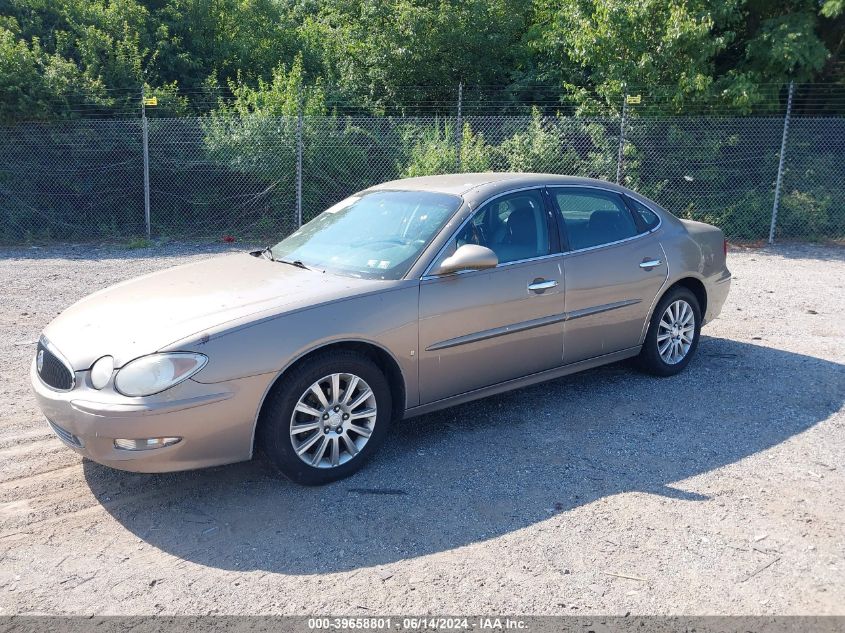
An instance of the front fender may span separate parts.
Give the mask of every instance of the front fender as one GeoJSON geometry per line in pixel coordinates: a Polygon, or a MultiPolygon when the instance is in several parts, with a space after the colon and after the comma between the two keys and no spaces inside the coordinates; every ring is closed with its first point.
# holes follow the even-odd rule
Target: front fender
{"type": "Polygon", "coordinates": [[[210,362],[192,379],[204,383],[213,383],[262,374],[278,375],[304,355],[332,343],[355,341],[375,344],[394,358],[405,380],[408,407],[417,404],[417,381],[416,350],[418,339],[418,283],[409,283],[380,292],[341,300],[284,314],[209,336],[201,335],[175,343],[168,348],[199,352],[206,355],[210,362]]]}

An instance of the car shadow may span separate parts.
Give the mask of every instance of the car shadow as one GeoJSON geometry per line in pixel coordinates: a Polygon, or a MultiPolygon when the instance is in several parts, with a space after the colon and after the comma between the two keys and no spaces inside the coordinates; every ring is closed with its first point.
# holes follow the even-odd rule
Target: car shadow
{"type": "Polygon", "coordinates": [[[117,521],[149,544],[182,559],[218,568],[306,574],[351,570],[444,551],[503,535],[607,496],[636,491],[666,496],[688,504],[707,500],[708,496],[684,489],[683,480],[732,463],[776,445],[828,418],[844,404],[845,365],[776,349],[704,336],[697,356],[683,375],[662,379],[641,375],[625,364],[613,365],[402,422],[370,465],[349,479],[318,488],[300,487],[280,478],[260,461],[193,472],[147,475],[120,472],[86,461],[83,472],[94,495],[117,521]]]}

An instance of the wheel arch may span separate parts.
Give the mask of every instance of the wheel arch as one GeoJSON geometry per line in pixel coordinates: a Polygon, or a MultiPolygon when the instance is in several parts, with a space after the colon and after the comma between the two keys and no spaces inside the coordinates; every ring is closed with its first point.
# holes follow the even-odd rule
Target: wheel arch
{"type": "Polygon", "coordinates": [[[255,453],[255,444],[259,422],[270,395],[279,383],[289,372],[317,355],[333,351],[351,351],[362,355],[373,361],[379,368],[387,380],[391,391],[393,420],[404,414],[406,401],[406,388],[405,379],[398,362],[390,352],[378,344],[368,341],[351,339],[330,342],[323,344],[304,352],[286,365],[274,378],[269,384],[262,397],[255,416],[251,445],[253,457],[255,453]]]}
{"type": "Polygon", "coordinates": [[[704,284],[699,278],[689,276],[678,280],[665,290],[668,292],[673,288],[678,287],[684,287],[691,291],[698,301],[701,315],[703,320],[707,310],[707,292],[704,284]]]}
{"type": "Polygon", "coordinates": [[[682,287],[688,289],[698,300],[702,321],[706,313],[707,305],[707,293],[705,285],[699,278],[691,276],[686,276],[672,282],[663,289],[655,298],[653,302],[647,318],[643,326],[640,341],[643,342],[649,327],[654,311],[664,296],[675,288],[682,287]]]}

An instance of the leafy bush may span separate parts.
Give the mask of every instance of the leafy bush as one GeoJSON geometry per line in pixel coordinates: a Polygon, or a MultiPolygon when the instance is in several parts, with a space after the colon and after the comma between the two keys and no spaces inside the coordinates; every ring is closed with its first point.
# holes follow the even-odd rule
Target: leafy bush
{"type": "MultiPolygon", "coordinates": [[[[453,123],[445,121],[442,125],[437,121],[434,125],[421,128],[407,125],[404,130],[405,155],[401,159],[400,172],[403,177],[430,175],[456,172],[458,166],[456,141],[453,123]]],[[[465,173],[489,171],[491,167],[492,148],[486,144],[483,136],[474,133],[469,123],[465,123],[462,130],[460,154],[460,170],[465,173]]]]}

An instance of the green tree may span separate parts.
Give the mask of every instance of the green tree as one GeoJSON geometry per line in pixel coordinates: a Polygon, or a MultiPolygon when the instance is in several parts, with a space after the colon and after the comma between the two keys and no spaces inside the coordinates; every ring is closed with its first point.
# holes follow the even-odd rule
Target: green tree
{"type": "Polygon", "coordinates": [[[525,50],[520,42],[529,23],[530,0],[443,0],[439,2],[404,0],[389,3],[370,0],[338,0],[321,3],[319,11],[306,17],[300,30],[303,48],[312,59],[319,60],[320,72],[337,91],[330,98],[341,101],[353,100],[377,111],[391,109],[397,104],[412,112],[425,110],[436,104],[454,102],[458,83],[495,87],[509,83],[513,69],[523,66],[525,50]]]}
{"type": "Polygon", "coordinates": [[[71,62],[56,54],[48,54],[37,39],[29,43],[18,37],[19,33],[16,22],[10,18],[0,22],[0,122],[41,119],[53,116],[70,116],[84,103],[98,103],[106,107],[108,103],[102,82],[91,78],[83,73],[71,62]]]}
{"type": "MultiPolygon", "coordinates": [[[[790,79],[805,81],[821,70],[829,54],[824,42],[818,4],[811,0],[721,0],[717,3],[704,0],[644,0],[636,3],[625,0],[578,0],[561,4],[552,0],[539,0],[536,24],[528,41],[539,57],[539,76],[564,87],[574,102],[586,108],[618,107],[626,87],[645,92],[645,103],[663,111],[678,111],[701,102],[746,108],[771,98],[770,84],[782,85],[790,79]]],[[[822,11],[834,11],[823,4],[822,11]]]]}

